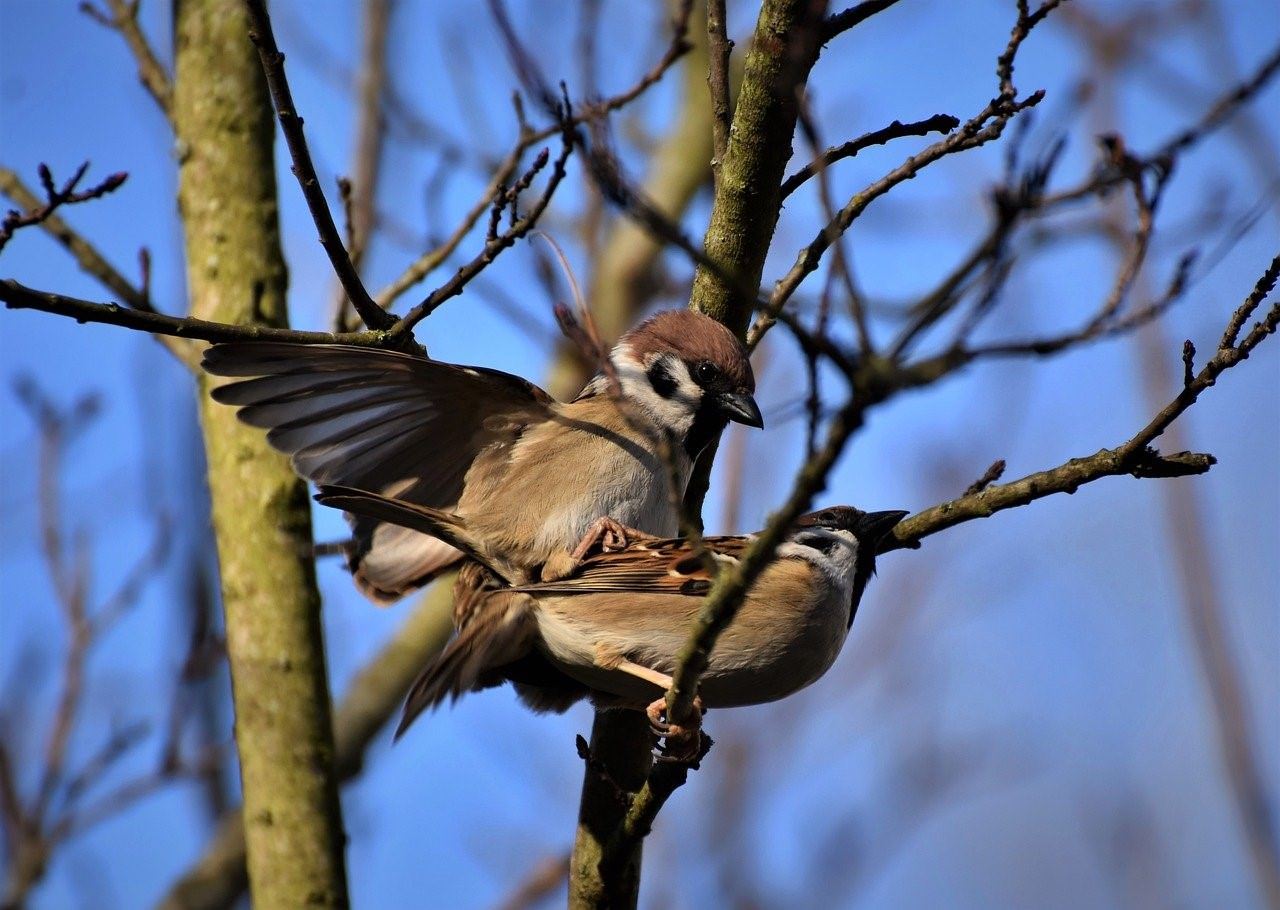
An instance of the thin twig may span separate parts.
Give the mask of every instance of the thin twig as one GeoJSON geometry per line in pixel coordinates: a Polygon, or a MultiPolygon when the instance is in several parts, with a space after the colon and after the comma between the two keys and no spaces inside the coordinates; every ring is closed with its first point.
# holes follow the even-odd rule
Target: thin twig
{"type": "MultiPolygon", "coordinates": [[[[565,132],[562,136],[561,150],[552,164],[551,173],[538,199],[528,211],[507,229],[488,240],[480,253],[458,270],[450,280],[429,294],[424,300],[409,311],[388,333],[387,338],[393,341],[408,334],[412,327],[449,299],[461,293],[469,282],[494,260],[502,251],[512,246],[534,228],[566,173],[566,161],[574,148],[568,124],[571,120],[567,99],[565,105],[565,132]]],[[[547,154],[545,150],[530,170],[539,169],[546,164],[547,154]]]]}
{"type": "Polygon", "coordinates": [[[11,309],[32,309],[72,318],[79,322],[103,323],[161,335],[215,342],[273,340],[305,344],[330,344],[334,343],[373,346],[385,344],[385,332],[332,333],[281,329],[255,324],[237,325],[131,309],[115,303],[100,303],[29,288],[11,279],[2,279],[0,283],[0,300],[11,309]]]}
{"type": "Polygon", "coordinates": [[[386,330],[396,324],[396,319],[373,301],[355,269],[340,236],[317,176],[303,131],[303,121],[296,111],[284,69],[284,56],[277,46],[264,0],[245,0],[251,24],[250,37],[257,48],[276,111],[293,163],[293,170],[332,267],[361,320],[372,330],[386,330]]]}
{"type": "Polygon", "coordinates": [[[886,144],[894,139],[912,136],[925,136],[935,132],[948,134],[960,124],[959,119],[950,114],[936,114],[922,120],[904,123],[896,119],[887,126],[827,149],[786,179],[782,185],[780,197],[784,200],[808,180],[837,161],[854,157],[866,148],[886,144]]]}
{"type": "Polygon", "coordinates": [[[708,67],[708,83],[711,99],[713,140],[712,172],[714,181],[719,182],[720,164],[727,152],[732,115],[730,96],[730,58],[734,43],[727,38],[726,9],[725,0],[707,0],[708,67]]]}
{"type": "Polygon", "coordinates": [[[138,17],[140,0],[105,0],[111,13],[104,13],[87,0],[79,4],[80,11],[104,26],[119,32],[137,62],[139,79],[167,118],[172,122],[172,86],[169,74],[142,32],[138,17]]]}
{"type": "Polygon", "coordinates": [[[853,6],[842,11],[831,15],[823,22],[822,40],[824,44],[843,32],[853,28],[870,17],[885,10],[894,5],[899,0],[863,0],[853,6]]]}
{"type": "MultiPolygon", "coordinates": [[[[25,211],[10,210],[0,223],[0,252],[18,229],[40,224],[50,218],[60,206],[80,203],[100,198],[118,189],[129,178],[126,172],[113,173],[98,184],[82,191],[75,190],[88,170],[89,162],[85,161],[59,189],[48,167],[43,163],[39,165],[38,171],[46,198],[43,203],[37,203],[33,194],[27,191],[24,196],[29,208],[25,211]]],[[[18,180],[16,174],[5,168],[6,179],[3,188],[7,195],[24,204],[13,189],[18,180]]]]}

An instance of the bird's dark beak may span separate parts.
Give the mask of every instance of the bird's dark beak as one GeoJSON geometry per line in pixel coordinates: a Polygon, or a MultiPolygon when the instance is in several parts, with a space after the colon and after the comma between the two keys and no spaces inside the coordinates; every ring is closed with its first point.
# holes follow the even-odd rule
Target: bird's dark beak
{"type": "Polygon", "coordinates": [[[727,392],[719,395],[716,400],[719,409],[729,420],[757,428],[763,428],[763,419],[759,407],[751,394],[744,392],[727,392]]]}
{"type": "Polygon", "coordinates": [[[870,543],[878,543],[882,540],[910,513],[906,511],[895,510],[864,513],[856,521],[852,530],[859,541],[870,543]]]}

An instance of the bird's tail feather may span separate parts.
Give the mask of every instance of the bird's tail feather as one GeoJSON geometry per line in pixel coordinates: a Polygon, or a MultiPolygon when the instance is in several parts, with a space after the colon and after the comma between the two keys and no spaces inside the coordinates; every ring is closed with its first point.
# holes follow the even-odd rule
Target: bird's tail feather
{"type": "Polygon", "coordinates": [[[536,627],[531,610],[532,600],[526,595],[501,591],[485,597],[482,610],[471,617],[437,659],[420,674],[410,691],[394,738],[399,739],[418,716],[426,710],[436,707],[448,697],[455,700],[463,694],[493,686],[491,670],[517,660],[527,654],[532,645],[536,627]]]}
{"type": "Polygon", "coordinates": [[[470,532],[462,518],[452,513],[389,497],[370,491],[338,485],[321,485],[314,497],[318,502],[360,516],[374,519],[429,535],[461,551],[504,579],[507,574],[494,564],[482,543],[470,532]]]}

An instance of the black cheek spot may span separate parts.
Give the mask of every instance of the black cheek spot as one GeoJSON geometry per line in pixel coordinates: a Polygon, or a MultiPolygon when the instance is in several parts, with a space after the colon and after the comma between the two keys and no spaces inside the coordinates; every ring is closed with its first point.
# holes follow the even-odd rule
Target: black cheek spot
{"type": "Polygon", "coordinates": [[[696,459],[706,446],[722,432],[728,422],[709,399],[704,400],[694,415],[694,419],[684,441],[684,449],[690,459],[696,459]]]}
{"type": "Polygon", "coordinates": [[[646,375],[651,386],[658,395],[665,399],[671,399],[675,394],[679,385],[671,373],[668,365],[664,358],[658,358],[648,369],[646,375]]]}

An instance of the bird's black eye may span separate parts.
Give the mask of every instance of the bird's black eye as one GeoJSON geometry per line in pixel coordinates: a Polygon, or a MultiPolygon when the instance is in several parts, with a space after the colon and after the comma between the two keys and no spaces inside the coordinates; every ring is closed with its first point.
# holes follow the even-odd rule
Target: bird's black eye
{"type": "Polygon", "coordinates": [[[705,385],[717,379],[720,373],[717,367],[709,361],[701,361],[694,367],[694,375],[696,380],[701,384],[705,385]]]}

